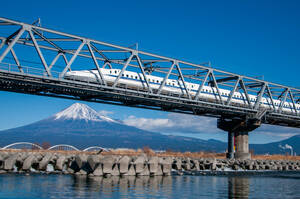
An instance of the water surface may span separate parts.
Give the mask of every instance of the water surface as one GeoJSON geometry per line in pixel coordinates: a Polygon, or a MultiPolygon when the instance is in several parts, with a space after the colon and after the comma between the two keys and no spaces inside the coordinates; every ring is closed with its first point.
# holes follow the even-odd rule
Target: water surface
{"type": "Polygon", "coordinates": [[[141,177],[111,177],[107,178],[101,177],[93,178],[79,177],[68,175],[47,175],[39,174],[26,176],[21,174],[6,174],[0,175],[0,198],[36,199],[45,198],[58,198],[62,199],[79,198],[157,198],[161,199],[186,198],[300,198],[300,173],[294,173],[292,174],[280,174],[264,176],[188,176],[149,177],[147,176],[141,177]]]}

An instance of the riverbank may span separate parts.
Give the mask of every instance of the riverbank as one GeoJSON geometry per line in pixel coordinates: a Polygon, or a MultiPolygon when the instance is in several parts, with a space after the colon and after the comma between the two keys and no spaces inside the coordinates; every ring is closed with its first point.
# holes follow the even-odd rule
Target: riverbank
{"type": "Polygon", "coordinates": [[[160,154],[159,155],[142,153],[134,155],[116,154],[108,153],[98,154],[94,152],[46,151],[48,150],[38,151],[7,150],[5,151],[0,151],[0,173],[9,173],[13,172],[20,173],[55,173],[81,175],[96,176],[152,176],[185,175],[226,175],[233,172],[238,173],[246,173],[251,174],[262,172],[295,171],[300,171],[300,160],[273,160],[269,159],[235,160],[231,160],[207,157],[203,158],[164,155],[160,154]]]}

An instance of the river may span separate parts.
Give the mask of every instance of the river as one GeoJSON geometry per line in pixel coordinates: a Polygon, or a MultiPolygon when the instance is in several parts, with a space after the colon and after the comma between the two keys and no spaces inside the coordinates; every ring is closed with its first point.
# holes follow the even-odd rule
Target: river
{"type": "Polygon", "coordinates": [[[172,176],[162,177],[158,176],[154,177],[134,177],[130,176],[124,177],[107,177],[109,178],[99,177],[90,178],[67,175],[59,175],[33,174],[29,175],[21,174],[4,174],[0,175],[0,198],[11,199],[25,199],[57,198],[61,199],[82,198],[153,198],[165,199],[182,198],[300,198],[300,173],[280,173],[280,174],[246,176],[172,176]]]}

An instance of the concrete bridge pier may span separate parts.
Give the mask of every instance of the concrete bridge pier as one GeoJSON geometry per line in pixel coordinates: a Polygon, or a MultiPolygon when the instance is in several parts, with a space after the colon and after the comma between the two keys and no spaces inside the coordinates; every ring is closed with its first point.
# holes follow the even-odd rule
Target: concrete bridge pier
{"type": "Polygon", "coordinates": [[[248,136],[248,132],[236,132],[234,138],[235,136],[235,144],[236,152],[234,154],[234,158],[237,159],[251,159],[251,154],[249,152],[249,145],[248,136]]]}
{"type": "Polygon", "coordinates": [[[252,131],[259,127],[261,123],[259,120],[255,119],[244,119],[246,120],[238,119],[231,119],[221,118],[219,119],[218,120],[218,128],[228,132],[228,152],[226,155],[228,159],[251,159],[251,154],[249,153],[249,149],[248,132],[252,131]]]}
{"type": "Polygon", "coordinates": [[[234,157],[234,132],[229,131],[228,134],[228,151],[226,155],[227,158],[229,159],[233,159],[234,157]]]}

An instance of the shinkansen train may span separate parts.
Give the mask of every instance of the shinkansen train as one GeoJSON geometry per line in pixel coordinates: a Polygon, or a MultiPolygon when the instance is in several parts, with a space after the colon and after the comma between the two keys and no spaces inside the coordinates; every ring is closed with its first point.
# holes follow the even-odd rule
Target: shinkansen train
{"type": "MultiPolygon", "coordinates": [[[[146,82],[142,73],[138,73],[130,71],[124,71],[118,82],[119,85],[123,85],[130,89],[137,90],[146,90],[147,86],[146,82]]],[[[97,70],[83,70],[79,71],[70,71],[65,74],[65,79],[88,82],[93,83],[93,82],[97,83],[100,78],[97,70]]],[[[161,94],[176,95],[185,95],[184,83],[180,80],[173,79],[169,79],[165,82],[165,86],[161,89],[161,94]]],[[[203,86],[200,99],[208,101],[214,101],[219,98],[216,88],[208,86],[203,86]]],[[[122,70],[118,69],[110,69],[100,68],[102,75],[103,73],[104,78],[108,85],[112,85],[122,70]]],[[[154,90],[159,88],[163,80],[163,78],[157,76],[149,75],[145,75],[148,80],[150,87],[154,90]]],[[[232,97],[232,104],[243,106],[247,105],[247,101],[245,95],[239,92],[235,92],[232,97]]],[[[185,81],[185,84],[191,96],[195,96],[198,90],[200,85],[185,81]]],[[[271,109],[273,106],[270,98],[262,97],[260,106],[271,109]]],[[[293,104],[289,102],[285,102],[282,107],[282,111],[287,112],[293,112],[293,104]]],[[[230,91],[225,89],[219,89],[222,98],[225,102],[230,96],[230,91]]],[[[253,95],[249,95],[250,101],[253,106],[257,100],[257,96],[253,95]]],[[[280,105],[280,100],[273,100],[274,104],[277,109],[280,105]]],[[[296,109],[300,111],[300,105],[296,103],[296,109]]]]}

